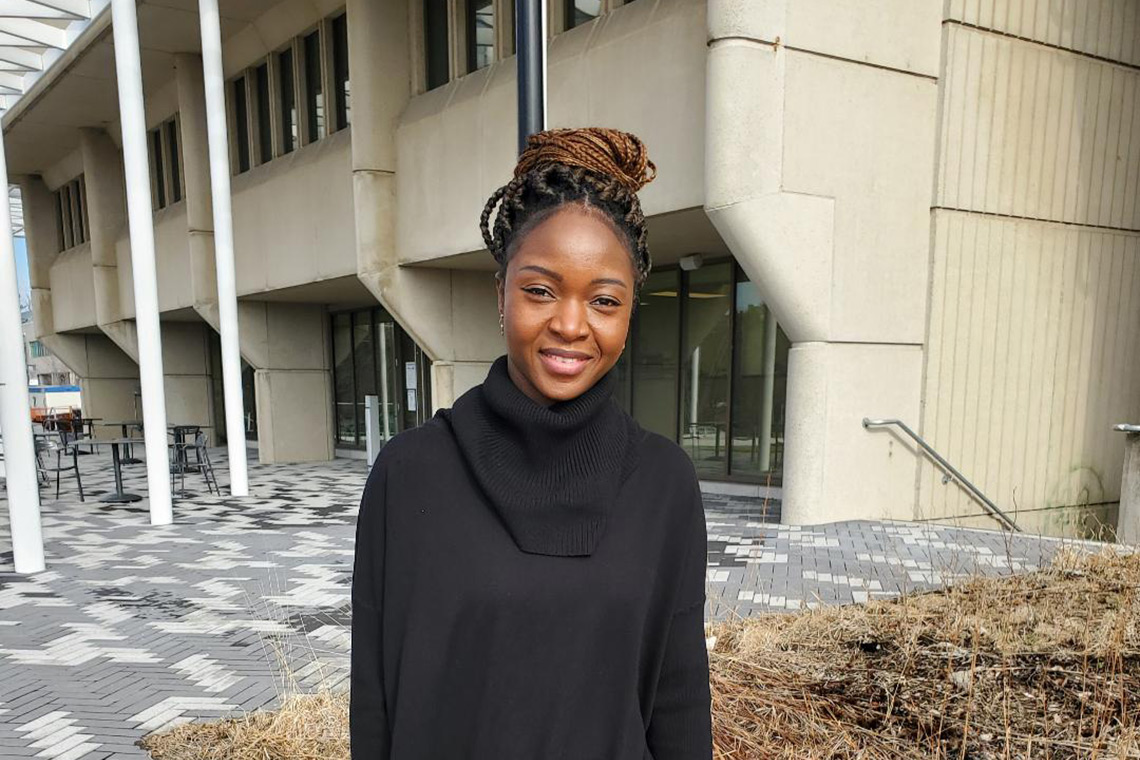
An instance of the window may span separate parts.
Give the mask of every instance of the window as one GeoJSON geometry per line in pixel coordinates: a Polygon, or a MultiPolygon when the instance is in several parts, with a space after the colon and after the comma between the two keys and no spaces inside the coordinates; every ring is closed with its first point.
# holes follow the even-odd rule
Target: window
{"type": "Polygon", "coordinates": [[[351,120],[347,20],[343,9],[336,16],[320,22],[315,30],[292,39],[281,49],[265,58],[255,61],[232,81],[229,93],[232,124],[234,174],[241,173],[318,140],[325,135],[348,126],[351,120]],[[332,112],[325,106],[331,94],[332,112]]]}
{"type": "Polygon", "coordinates": [[[179,202],[182,198],[180,154],[181,149],[176,119],[170,119],[163,125],[164,135],[166,139],[167,153],[169,163],[170,187],[171,202],[179,202]]]}
{"type": "Polygon", "coordinates": [[[54,202],[59,249],[63,251],[89,241],[89,224],[85,198],[85,181],[83,175],[63,184],[54,194],[54,202]]]}
{"type": "Polygon", "coordinates": [[[256,98],[258,150],[258,164],[269,162],[273,157],[271,111],[268,64],[264,63],[256,67],[254,75],[256,98]]]}
{"type": "Polygon", "coordinates": [[[48,355],[46,350],[41,341],[37,340],[30,341],[30,351],[32,358],[41,358],[48,355]]]}
{"type": "Polygon", "coordinates": [[[292,47],[278,53],[278,92],[280,107],[280,117],[282,148],[282,154],[290,153],[298,146],[299,138],[299,127],[296,100],[294,62],[292,47]]]}
{"type": "Polygon", "coordinates": [[[569,30],[587,22],[601,15],[601,0],[565,0],[565,29],[569,30]]]}
{"type": "Polygon", "coordinates": [[[153,178],[155,196],[154,201],[157,209],[166,208],[166,188],[163,150],[162,145],[162,135],[161,130],[151,130],[150,139],[152,162],[154,169],[153,178]]]}
{"type": "Polygon", "coordinates": [[[366,396],[375,395],[381,408],[380,433],[391,436],[402,430],[418,425],[430,418],[430,360],[382,307],[332,314],[332,343],[334,362],[334,412],[336,423],[336,439],[338,447],[361,448],[366,446],[366,396]]]}
{"type": "Polygon", "coordinates": [[[339,130],[351,125],[351,108],[347,27],[347,15],[343,14],[332,20],[333,52],[333,74],[336,120],[335,129],[339,130]]]}
{"type": "Polygon", "coordinates": [[[248,113],[246,87],[246,78],[242,76],[232,81],[234,126],[233,137],[236,153],[236,174],[250,170],[250,154],[248,113]]]}
{"type": "Polygon", "coordinates": [[[734,261],[721,259],[686,272],[677,267],[652,270],[642,291],[630,330],[629,346],[615,366],[619,382],[614,398],[644,427],[678,442],[690,456],[700,476],[774,484],[781,480],[787,369],[790,343],[759,296],[758,290],[734,261]]]}
{"type": "Polygon", "coordinates": [[[494,59],[495,21],[493,7],[493,0],[466,0],[467,14],[467,71],[472,72],[489,65],[494,59]]]}
{"type": "Polygon", "coordinates": [[[174,116],[149,131],[147,141],[150,163],[150,174],[153,210],[157,211],[183,199],[182,176],[180,154],[180,134],[177,116],[174,116]]]}
{"type": "Polygon", "coordinates": [[[324,131],[324,98],[322,76],[320,30],[313,32],[305,37],[303,43],[305,74],[304,86],[307,130],[306,143],[310,143],[320,139],[324,131]]]}
{"type": "Polygon", "coordinates": [[[645,428],[675,440],[677,427],[677,396],[679,365],[679,343],[677,338],[680,324],[679,281],[680,269],[669,269],[650,273],[643,287],[630,337],[637,347],[636,355],[632,361],[632,381],[637,390],[633,399],[631,413],[645,428]]]}
{"type": "Polygon", "coordinates": [[[426,87],[430,90],[447,83],[449,79],[448,28],[447,0],[424,0],[423,15],[425,38],[424,43],[426,67],[426,87]]]}

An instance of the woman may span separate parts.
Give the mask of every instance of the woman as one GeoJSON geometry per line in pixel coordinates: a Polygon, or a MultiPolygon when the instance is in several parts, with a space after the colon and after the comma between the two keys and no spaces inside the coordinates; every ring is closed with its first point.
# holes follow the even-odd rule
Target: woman
{"type": "Polygon", "coordinates": [[[640,140],[625,132],[593,128],[542,132],[531,137],[510,182],[491,196],[481,218],[484,240],[500,266],[496,278],[500,323],[508,351],[493,362],[485,380],[421,426],[399,433],[380,451],[365,488],[359,516],[352,594],[351,746],[353,760],[515,760],[706,760],[712,757],[709,675],[703,628],[706,528],[695,468],[675,442],[643,429],[612,400],[616,363],[624,348],[637,295],[651,266],[637,191],[656,174],[640,140]]]}

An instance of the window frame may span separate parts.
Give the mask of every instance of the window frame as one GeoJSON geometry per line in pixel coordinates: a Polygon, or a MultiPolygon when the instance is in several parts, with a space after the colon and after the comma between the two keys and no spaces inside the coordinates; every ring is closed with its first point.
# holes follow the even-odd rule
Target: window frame
{"type": "Polygon", "coordinates": [[[58,252],[63,252],[84,244],[90,241],[90,225],[86,197],[85,175],[81,173],[72,179],[60,185],[53,193],[53,210],[56,222],[58,252]]]}
{"type": "Polygon", "coordinates": [[[252,104],[247,101],[247,108],[252,105],[252,123],[256,128],[250,133],[251,151],[251,165],[260,166],[270,162],[277,156],[274,137],[273,76],[271,61],[271,55],[254,62],[246,71],[251,83],[252,104]],[[262,94],[260,85],[259,74],[263,69],[265,73],[265,102],[262,101],[262,94]],[[263,116],[267,123],[268,137],[268,146],[264,142],[265,135],[262,134],[263,116]]]}
{"type": "Polygon", "coordinates": [[[329,41],[326,57],[330,88],[332,108],[326,106],[328,134],[342,130],[351,125],[351,64],[349,56],[349,38],[347,12],[341,12],[326,19],[329,41]],[[343,84],[340,78],[339,56],[343,46],[344,75],[343,84]],[[343,40],[337,29],[344,29],[343,40]],[[343,85],[349,85],[347,95],[343,85]]]}
{"type": "Polygon", "coordinates": [[[277,119],[277,127],[274,131],[275,157],[287,155],[301,148],[304,144],[302,137],[302,115],[301,94],[299,85],[298,66],[299,57],[297,37],[292,37],[287,44],[281,46],[271,54],[272,68],[271,72],[274,91],[271,95],[273,102],[273,110],[277,119]],[[296,136],[292,130],[292,119],[286,119],[282,74],[284,70],[281,59],[287,53],[289,57],[289,67],[291,103],[291,111],[296,113],[296,136]],[[287,140],[285,132],[286,128],[290,129],[287,140]]]}
{"type": "Polygon", "coordinates": [[[295,36],[294,71],[299,84],[298,90],[301,96],[298,106],[298,115],[300,130],[300,145],[305,146],[317,142],[328,133],[328,108],[325,81],[325,51],[327,47],[322,32],[322,23],[318,23],[295,36]],[[312,105],[310,101],[309,82],[311,75],[307,42],[315,36],[318,47],[316,79],[322,90],[314,95],[312,105]],[[320,107],[323,111],[320,117],[313,113],[316,107],[317,96],[320,98],[320,107]],[[318,117],[323,120],[317,123],[318,117]]]}
{"type": "Polygon", "coordinates": [[[147,130],[146,136],[149,166],[152,208],[152,212],[156,213],[184,200],[185,196],[185,168],[182,160],[180,114],[176,113],[147,130]],[[177,171],[173,165],[177,160],[177,171]]]}
{"type": "Polygon", "coordinates": [[[249,68],[243,68],[230,79],[226,81],[227,122],[231,164],[231,176],[237,176],[245,173],[254,167],[251,141],[249,75],[249,68]],[[246,168],[241,168],[241,142],[238,130],[243,115],[239,113],[238,104],[236,98],[237,86],[240,81],[244,104],[244,131],[246,154],[246,168]]]}

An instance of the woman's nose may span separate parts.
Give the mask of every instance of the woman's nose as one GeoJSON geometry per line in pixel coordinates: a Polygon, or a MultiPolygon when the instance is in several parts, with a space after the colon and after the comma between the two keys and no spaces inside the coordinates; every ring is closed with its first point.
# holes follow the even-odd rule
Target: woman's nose
{"type": "Polygon", "coordinates": [[[588,330],[588,323],[585,305],[574,299],[566,299],[558,303],[556,311],[550,322],[550,329],[565,340],[569,341],[586,336],[588,330]]]}

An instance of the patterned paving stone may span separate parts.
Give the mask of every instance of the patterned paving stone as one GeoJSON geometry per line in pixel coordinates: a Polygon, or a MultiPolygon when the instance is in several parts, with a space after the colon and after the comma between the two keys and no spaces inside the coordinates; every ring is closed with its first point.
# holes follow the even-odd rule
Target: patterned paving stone
{"type": "MultiPolygon", "coordinates": [[[[276,705],[287,687],[347,689],[350,613],[349,601],[356,511],[367,472],[363,462],[352,460],[284,466],[250,465],[251,496],[239,500],[207,493],[200,478],[190,474],[185,485],[192,495],[176,500],[174,525],[150,526],[146,502],[112,506],[97,499],[111,488],[112,471],[106,454],[81,458],[87,502],[80,502],[72,484],[65,483],[62,501],[46,501],[42,507],[48,571],[29,577],[13,574],[6,501],[0,502],[0,758],[41,757],[69,760],[126,760],[146,757],[134,742],[146,732],[276,705]]],[[[707,616],[714,619],[865,600],[937,586],[974,573],[1010,573],[1036,568],[1066,542],[906,523],[855,522],[809,527],[779,525],[779,500],[709,495],[705,503],[709,538],[707,616]]],[[[136,464],[124,470],[125,489],[145,494],[145,466],[136,464]]],[[[211,452],[225,484],[225,451],[211,452]]]]}

